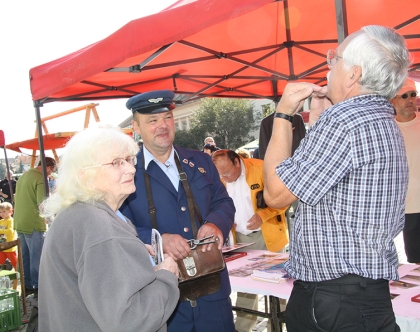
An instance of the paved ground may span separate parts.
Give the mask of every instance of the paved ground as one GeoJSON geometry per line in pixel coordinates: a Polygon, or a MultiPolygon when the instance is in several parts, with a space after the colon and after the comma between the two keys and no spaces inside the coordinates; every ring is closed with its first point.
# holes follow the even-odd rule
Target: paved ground
{"type": "MultiPolygon", "coordinates": [[[[37,300],[33,299],[33,295],[27,296],[27,314],[23,316],[23,310],[21,311],[22,315],[22,322],[23,324],[20,328],[12,330],[14,332],[20,331],[22,332],[26,332],[27,324],[34,305],[37,305],[37,300]]],[[[395,240],[395,244],[397,249],[398,254],[400,263],[407,263],[407,260],[405,254],[403,240],[401,233],[395,240]]],[[[256,332],[267,332],[267,319],[258,318],[255,328],[251,331],[256,332]]],[[[259,297],[259,311],[264,311],[265,307],[265,303],[264,296],[259,297]]],[[[232,303],[235,304],[236,300],[236,291],[231,294],[232,303]]]]}

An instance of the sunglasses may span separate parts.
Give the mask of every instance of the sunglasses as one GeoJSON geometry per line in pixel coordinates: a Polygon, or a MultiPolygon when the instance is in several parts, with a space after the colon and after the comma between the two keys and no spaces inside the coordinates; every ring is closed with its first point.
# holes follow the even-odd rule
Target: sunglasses
{"type": "Polygon", "coordinates": [[[409,93],[405,93],[398,97],[401,97],[403,99],[408,99],[406,98],[411,97],[413,98],[417,96],[417,92],[413,92],[409,93]]]}

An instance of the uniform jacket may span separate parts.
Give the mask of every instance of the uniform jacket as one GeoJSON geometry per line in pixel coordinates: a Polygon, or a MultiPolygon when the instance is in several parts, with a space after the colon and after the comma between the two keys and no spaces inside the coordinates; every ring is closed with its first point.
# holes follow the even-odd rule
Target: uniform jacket
{"type": "MultiPolygon", "coordinates": [[[[175,159],[178,154],[182,170],[186,173],[190,187],[203,219],[216,225],[222,231],[224,239],[228,238],[229,232],[233,225],[235,208],[232,200],[229,196],[209,155],[199,151],[195,151],[175,146],[175,159]]],[[[192,239],[193,236],[186,195],[183,186],[179,183],[178,192],[173,186],[169,179],[155,162],[150,162],[146,172],[149,174],[153,199],[156,210],[157,227],[160,233],[180,234],[186,239],[192,239]]],[[[135,179],[136,191],[128,197],[119,210],[133,222],[142,241],[150,245],[152,224],[149,211],[144,180],[143,148],[138,154],[135,179]]],[[[226,268],[222,273],[222,289],[217,293],[202,298],[209,300],[219,300],[230,295],[230,284],[226,268]]],[[[197,228],[201,226],[196,218],[197,228]]]]}
{"type": "Polygon", "coordinates": [[[257,193],[264,190],[263,161],[259,159],[249,158],[241,158],[245,166],[246,172],[246,181],[249,186],[254,211],[261,217],[262,221],[261,229],[267,249],[274,252],[281,250],[289,241],[287,231],[287,224],[285,216],[285,212],[288,208],[282,209],[274,209],[269,207],[263,208],[257,208],[257,193]]]}

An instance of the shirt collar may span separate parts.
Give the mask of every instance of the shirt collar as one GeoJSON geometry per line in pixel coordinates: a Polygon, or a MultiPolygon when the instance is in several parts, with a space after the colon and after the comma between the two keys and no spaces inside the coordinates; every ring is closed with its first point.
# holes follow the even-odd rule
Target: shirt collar
{"type": "MultiPolygon", "coordinates": [[[[149,150],[144,146],[143,147],[143,152],[145,165],[144,166],[147,171],[148,166],[151,161],[154,161],[159,164],[163,164],[155,158],[149,150]]],[[[168,163],[174,166],[177,164],[175,164],[174,153],[175,151],[173,146],[172,146],[170,155],[166,162],[164,163],[168,163]]]]}
{"type": "Polygon", "coordinates": [[[246,169],[243,161],[240,157],[241,172],[240,176],[245,176],[246,174],[246,169]]]}

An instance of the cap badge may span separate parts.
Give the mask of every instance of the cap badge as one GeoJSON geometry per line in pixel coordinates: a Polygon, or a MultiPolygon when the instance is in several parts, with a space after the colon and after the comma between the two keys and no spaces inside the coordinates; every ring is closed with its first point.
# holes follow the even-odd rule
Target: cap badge
{"type": "Polygon", "coordinates": [[[148,99],[149,104],[150,103],[154,103],[156,104],[164,100],[163,99],[161,96],[160,98],[156,98],[148,99]]]}
{"type": "Polygon", "coordinates": [[[205,172],[206,174],[206,170],[203,168],[199,167],[198,170],[199,172],[204,174],[205,172]]]}

